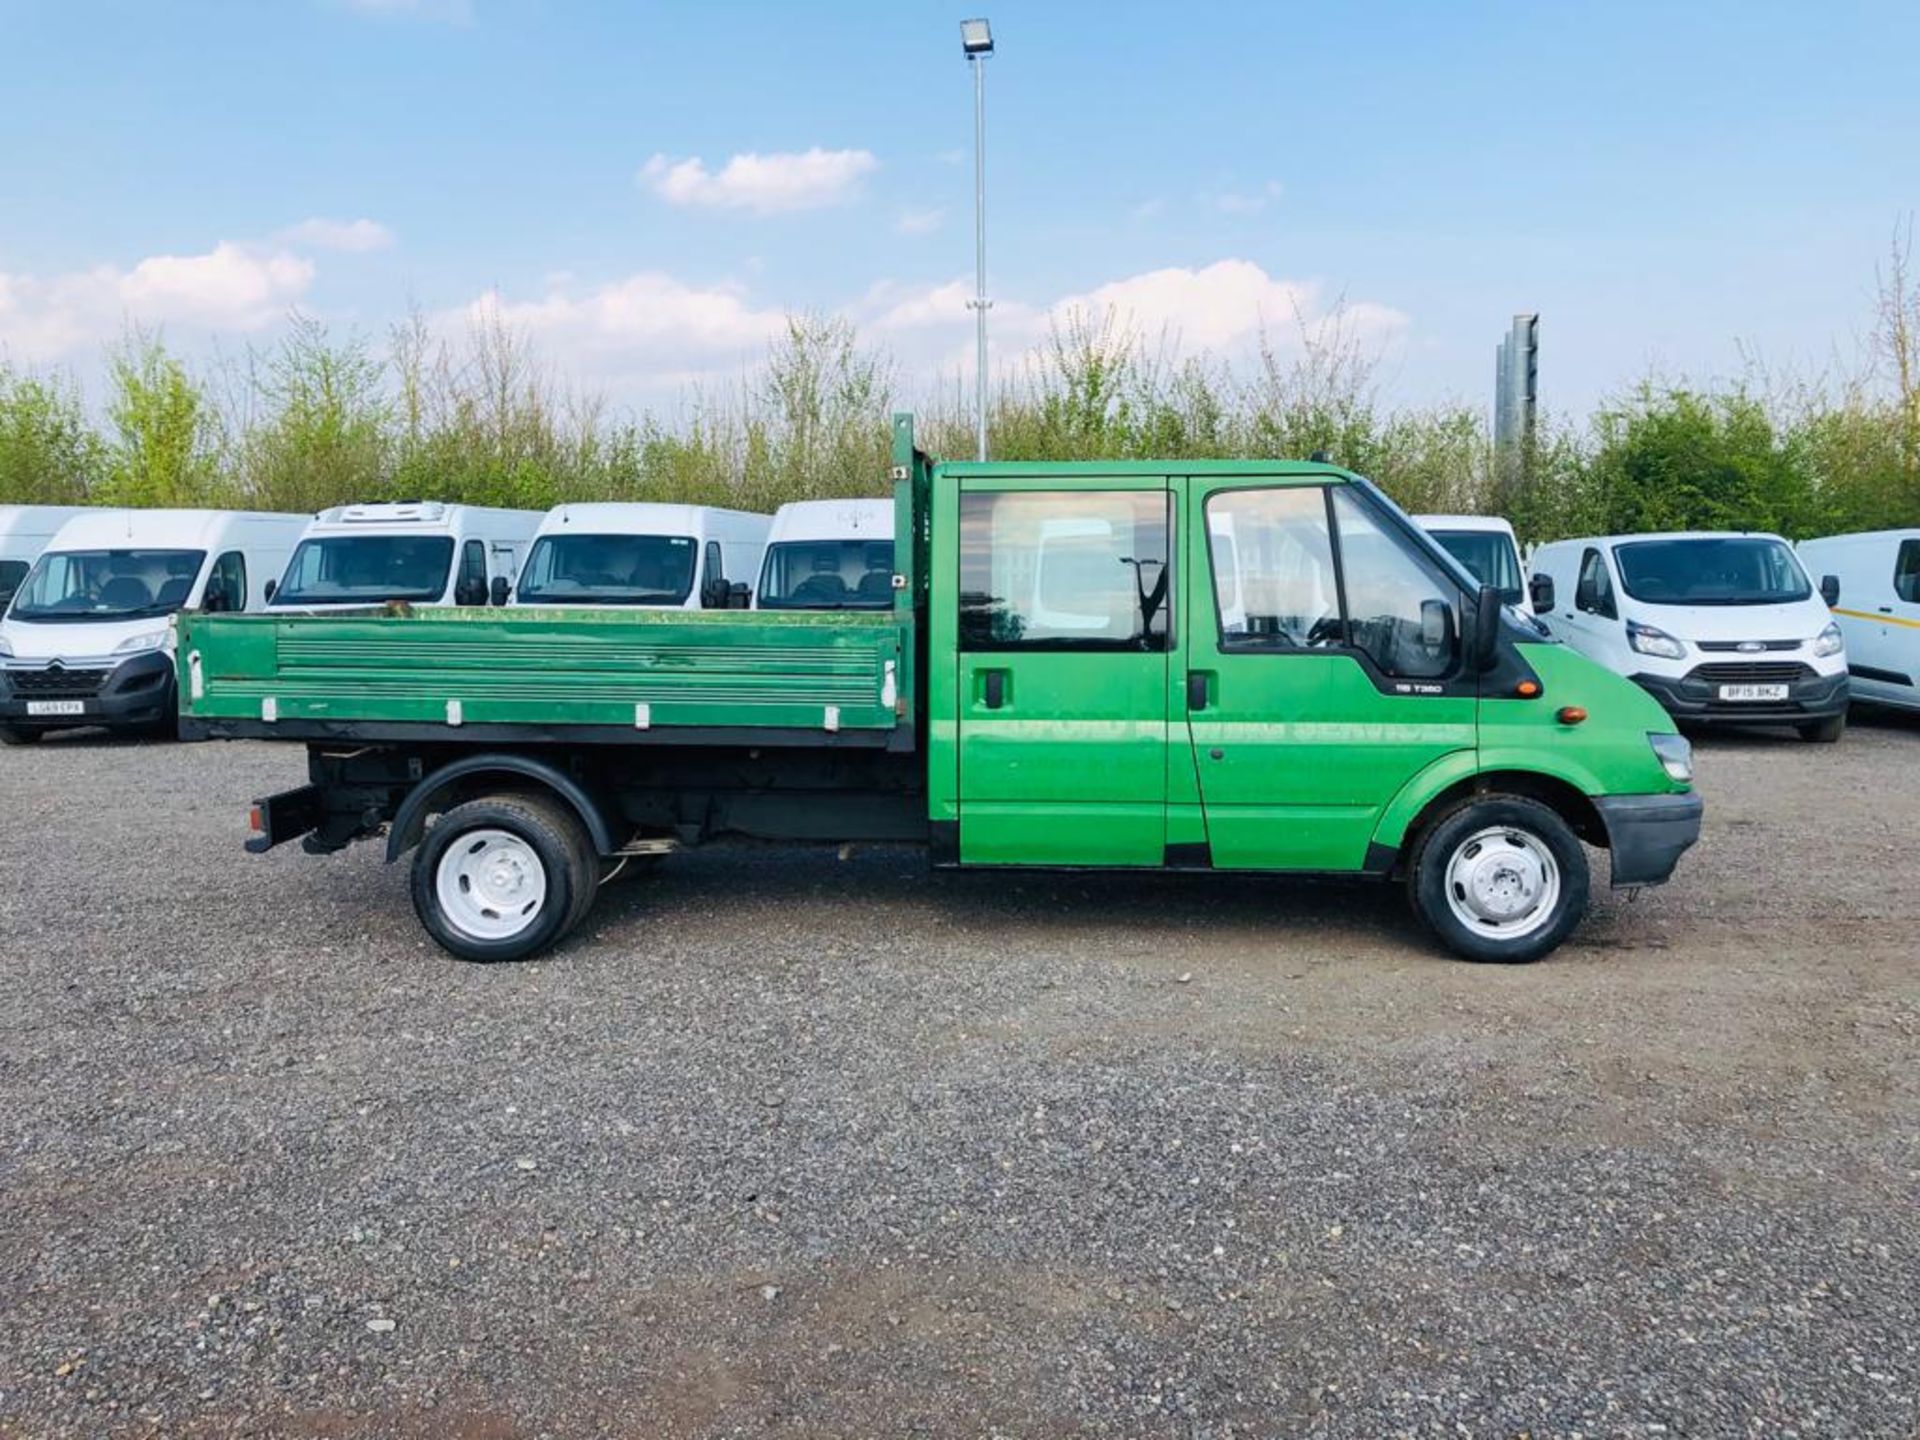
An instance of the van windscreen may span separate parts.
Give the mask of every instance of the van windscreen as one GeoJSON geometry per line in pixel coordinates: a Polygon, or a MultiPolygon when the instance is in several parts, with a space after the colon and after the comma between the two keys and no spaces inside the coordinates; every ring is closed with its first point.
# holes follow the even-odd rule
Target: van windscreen
{"type": "Polygon", "coordinates": [[[853,540],[827,539],[776,543],[768,549],[758,595],[760,608],[813,610],[884,609],[892,607],[893,542],[889,540],[853,540]]]}
{"type": "Polygon", "coordinates": [[[1518,605],[1523,597],[1518,561],[1513,540],[1505,532],[1456,530],[1436,530],[1429,532],[1438,544],[1464,566],[1482,584],[1495,587],[1503,604],[1518,605]]]}
{"type": "Polygon", "coordinates": [[[1635,599],[1651,604],[1729,606],[1791,603],[1808,599],[1813,590],[1789,547],[1779,540],[1753,536],[1712,536],[1625,542],[1613,547],[1623,587],[1635,599]]]}
{"type": "Polygon", "coordinates": [[[449,536],[353,535],[302,539],[272,600],[272,607],[327,604],[380,604],[390,601],[438,601],[445,595],[454,544],[449,536]]]}
{"type": "Polygon", "coordinates": [[[115,549],[43,553],[14,599],[8,619],[33,622],[105,622],[164,616],[185,606],[205,558],[205,551],[115,549]]]}
{"type": "Polygon", "coordinates": [[[560,605],[582,604],[679,606],[692,592],[697,550],[692,537],[624,534],[568,534],[543,536],[535,542],[522,574],[517,597],[521,603],[560,605]]]}

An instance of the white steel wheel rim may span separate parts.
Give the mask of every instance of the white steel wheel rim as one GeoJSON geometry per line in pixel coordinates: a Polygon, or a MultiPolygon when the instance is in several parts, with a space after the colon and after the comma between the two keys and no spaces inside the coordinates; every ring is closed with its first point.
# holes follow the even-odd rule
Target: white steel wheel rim
{"type": "Polygon", "coordinates": [[[524,838],[501,828],[482,828],[466,832],[451,843],[443,853],[436,869],[435,888],[441,912],[453,928],[474,940],[495,941],[514,939],[535,924],[544,908],[548,892],[546,867],[537,852],[524,838]]]}
{"type": "Polygon", "coordinates": [[[1449,858],[1445,878],[1446,898],[1454,916],[1473,933],[1504,941],[1525,938],[1552,922],[1562,889],[1559,865],[1541,838],[1516,827],[1496,826],[1480,830],[1460,841],[1449,858]]]}

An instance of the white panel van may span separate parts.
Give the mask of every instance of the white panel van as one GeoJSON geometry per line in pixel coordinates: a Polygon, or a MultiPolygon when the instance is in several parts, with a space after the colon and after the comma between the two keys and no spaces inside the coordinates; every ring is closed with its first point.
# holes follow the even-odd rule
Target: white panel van
{"type": "Polygon", "coordinates": [[[1843,732],[1848,701],[1847,655],[1841,631],[1786,540],[1764,533],[1688,532],[1594,537],[1543,544],[1532,555],[1535,609],[1554,637],[1643,686],[1680,722],[1792,726],[1806,740],[1835,741],[1843,732]]]}
{"type": "Polygon", "coordinates": [[[382,606],[394,601],[426,605],[487,606],[497,577],[511,586],[543,517],[541,513],[435,502],[388,502],[337,507],[320,512],[308,525],[270,600],[274,610],[311,612],[382,606]]]}
{"type": "Polygon", "coordinates": [[[765,515],[712,507],[648,502],[600,502],[557,505],[542,522],[509,603],[518,606],[632,606],[686,609],[748,608],[753,580],[759,573],[771,520],[765,515]]]}
{"type": "Polygon", "coordinates": [[[1820,577],[1823,590],[1833,595],[1833,612],[1844,635],[1853,699],[1920,711],[1920,528],[1837,536],[1807,541],[1797,548],[1808,571],[1820,577]]]}
{"type": "Polygon", "coordinates": [[[33,563],[66,521],[84,512],[86,507],[29,505],[0,505],[0,614],[4,614],[12,595],[26,577],[33,563]]]}
{"type": "Polygon", "coordinates": [[[307,516],[207,510],[96,509],[82,512],[62,526],[19,588],[0,626],[0,742],[29,743],[50,730],[95,726],[171,733],[177,719],[171,617],[178,610],[255,611],[265,608],[268,590],[309,521],[307,516]]]}
{"type": "Polygon", "coordinates": [[[808,610],[885,609],[893,607],[895,505],[890,499],[807,500],[783,505],[774,516],[755,597],[755,608],[808,610]]]}
{"type": "Polygon", "coordinates": [[[1436,542],[1459,562],[1482,584],[1491,585],[1499,592],[1502,602],[1529,616],[1535,612],[1523,580],[1523,572],[1514,529],[1508,521],[1500,517],[1476,515],[1433,515],[1412,517],[1436,542]]]}

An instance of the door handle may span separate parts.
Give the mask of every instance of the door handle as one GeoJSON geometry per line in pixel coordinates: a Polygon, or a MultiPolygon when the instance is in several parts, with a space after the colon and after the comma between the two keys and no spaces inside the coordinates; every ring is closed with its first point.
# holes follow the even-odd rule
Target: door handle
{"type": "Polygon", "coordinates": [[[983,699],[987,709],[1001,709],[1005,703],[1006,673],[1003,669],[989,669],[982,672],[983,678],[983,699]]]}
{"type": "Polygon", "coordinates": [[[1187,707],[1190,712],[1207,709],[1209,694],[1209,673],[1204,671],[1190,670],[1187,675],[1186,684],[1187,692],[1186,697],[1187,707]]]}
{"type": "Polygon", "coordinates": [[[1877,607],[1879,613],[1889,615],[1893,614],[1891,607],[1887,606],[1877,607]]]}

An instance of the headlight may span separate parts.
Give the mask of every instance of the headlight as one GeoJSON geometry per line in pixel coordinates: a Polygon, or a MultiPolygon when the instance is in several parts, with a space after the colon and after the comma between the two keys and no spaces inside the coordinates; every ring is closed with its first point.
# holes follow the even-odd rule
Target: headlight
{"type": "Polygon", "coordinates": [[[1660,629],[1629,620],[1627,629],[1630,646],[1638,652],[1658,657],[1679,660],[1686,658],[1686,646],[1679,640],[1660,629]]]}
{"type": "Polygon", "coordinates": [[[1682,784],[1691,783],[1693,776],[1692,752],[1690,742],[1679,734],[1649,733],[1648,738],[1651,747],[1670,779],[1682,784]]]}
{"type": "Polygon", "coordinates": [[[1844,647],[1843,635],[1837,623],[1829,623],[1812,642],[1812,654],[1816,657],[1828,657],[1841,653],[1844,647]]]}
{"type": "Polygon", "coordinates": [[[142,653],[162,648],[169,639],[169,630],[160,630],[144,634],[130,637],[115,647],[114,654],[125,655],[142,653]]]}

